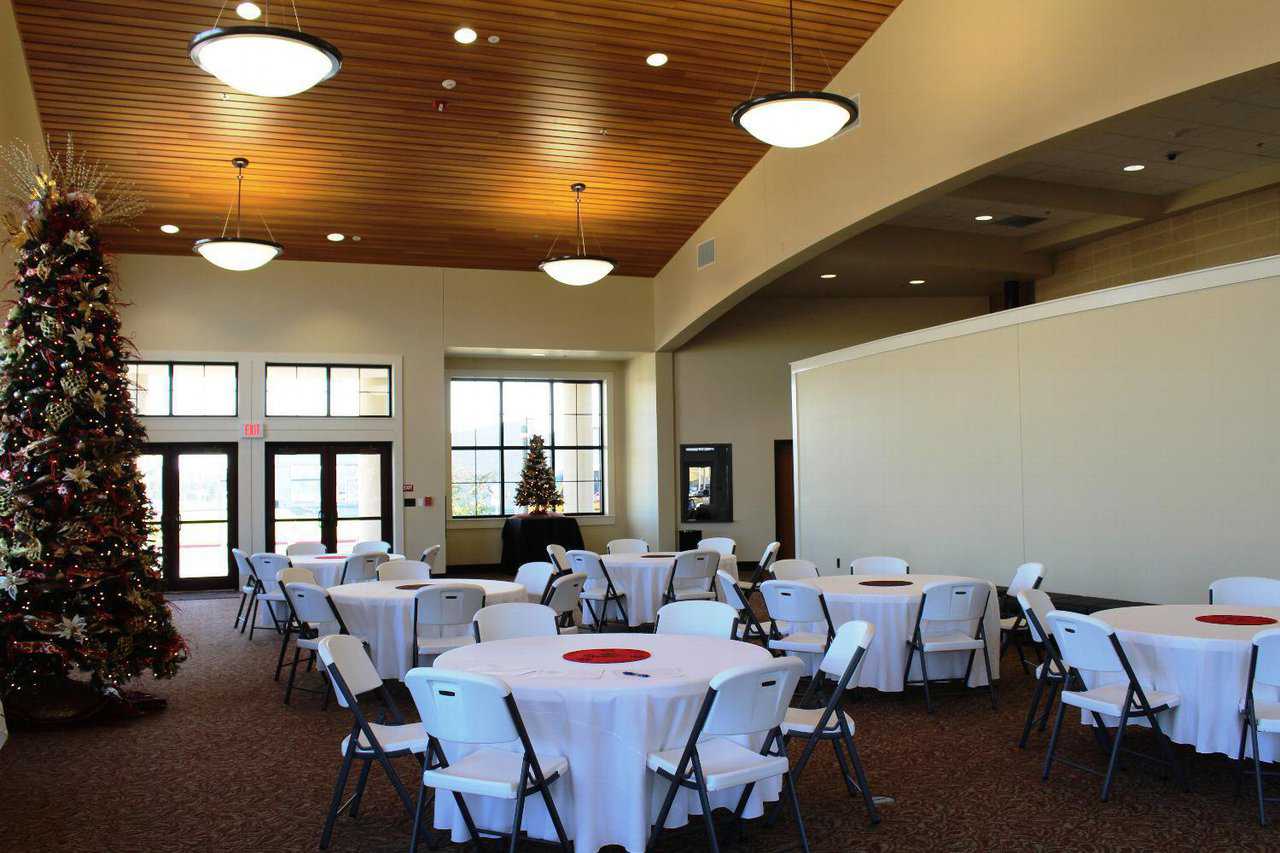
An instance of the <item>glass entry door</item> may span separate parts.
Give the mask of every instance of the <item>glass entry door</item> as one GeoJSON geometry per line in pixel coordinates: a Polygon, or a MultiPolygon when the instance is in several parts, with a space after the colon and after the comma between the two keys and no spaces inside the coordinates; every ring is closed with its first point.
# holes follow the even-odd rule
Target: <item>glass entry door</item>
{"type": "Polygon", "coordinates": [[[237,581],[236,568],[229,549],[237,546],[236,482],[238,451],[236,444],[149,444],[138,459],[138,467],[143,476],[147,496],[152,506],[151,541],[160,553],[166,588],[175,590],[234,588],[237,581]]]}
{"type": "Polygon", "coordinates": [[[356,542],[374,540],[392,542],[393,518],[391,499],[391,443],[268,443],[266,447],[267,539],[274,551],[282,554],[289,543],[301,541],[321,541],[331,553],[348,553],[356,542]]]}

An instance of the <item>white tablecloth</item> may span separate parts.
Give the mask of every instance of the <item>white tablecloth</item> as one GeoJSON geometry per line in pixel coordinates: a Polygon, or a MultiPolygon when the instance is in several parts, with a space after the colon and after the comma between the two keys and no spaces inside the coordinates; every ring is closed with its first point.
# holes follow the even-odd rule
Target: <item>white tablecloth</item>
{"type": "MultiPolygon", "coordinates": [[[[525,588],[513,582],[459,578],[442,578],[423,582],[389,581],[369,581],[333,587],[328,590],[350,632],[369,641],[373,660],[380,675],[385,679],[402,677],[414,664],[412,651],[414,591],[398,588],[415,583],[440,584],[471,584],[481,586],[485,591],[485,605],[528,600],[525,588]]],[[[450,631],[450,635],[468,635],[472,629],[469,625],[437,630],[436,636],[441,636],[440,630],[450,631]]]]}
{"type": "MultiPolygon", "coordinates": [[[[921,602],[923,586],[936,582],[960,582],[977,581],[991,588],[984,622],[988,652],[995,677],[999,678],[999,602],[994,586],[983,580],[956,576],[911,574],[904,576],[835,575],[800,581],[823,591],[834,628],[852,620],[866,620],[876,627],[876,636],[868,651],[859,675],[858,685],[888,692],[901,692],[910,641],[921,602]],[[862,582],[869,581],[909,581],[907,586],[865,586],[862,582]]],[[[960,678],[968,661],[968,652],[933,652],[928,656],[930,679],[960,678]]],[[[926,623],[925,635],[961,629],[971,636],[977,627],[975,622],[965,623],[926,623]]],[[[980,652],[975,657],[968,684],[972,687],[985,686],[988,681],[980,652]]],[[[913,661],[910,677],[913,681],[920,678],[918,653],[913,661]]],[[[824,625],[791,626],[802,631],[826,630],[824,625]]],[[[817,667],[816,655],[801,655],[811,667],[817,667]]]]}
{"type": "MultiPolygon", "coordinates": [[[[318,555],[298,555],[290,558],[290,564],[294,567],[305,568],[311,571],[316,578],[318,584],[327,588],[339,585],[348,555],[322,554],[318,555]]],[[[259,608],[257,623],[258,627],[272,627],[273,623],[268,613],[269,608],[268,603],[263,603],[259,608]]],[[[279,588],[276,576],[261,578],[267,592],[278,592],[279,588]]],[[[280,604],[277,616],[282,619],[287,615],[287,605],[280,604]]],[[[403,555],[389,554],[388,559],[404,559],[403,555]]]]}
{"type": "MultiPolygon", "coordinates": [[[[674,555],[665,552],[654,554],[614,554],[602,555],[603,562],[616,589],[626,594],[625,604],[629,625],[633,627],[655,622],[665,590],[664,581],[674,562],[674,555]]],[[[727,572],[737,580],[738,575],[736,556],[721,556],[718,568],[727,572]]],[[[590,625],[590,612],[584,609],[584,620],[590,625]]],[[[587,589],[595,588],[597,582],[588,582],[587,589]]]]}
{"type": "MultiPolygon", "coordinates": [[[[568,776],[552,785],[555,804],[577,853],[593,853],[603,846],[617,843],[633,853],[642,852],[668,787],[645,768],[648,752],[684,746],[711,678],[726,668],[768,661],[768,652],[751,644],[711,638],[669,635],[632,634],[620,635],[575,635],[489,642],[448,652],[438,659],[436,667],[491,674],[509,683],[536,749],[568,758],[568,776]],[[645,661],[614,665],[579,664],[562,659],[570,649],[622,647],[648,650],[653,656],[645,661]],[[651,678],[624,677],[621,671],[650,672],[651,678]]],[[[514,802],[467,796],[467,801],[479,828],[509,831],[514,802]]],[[[435,827],[452,829],[454,842],[466,839],[466,829],[450,795],[436,796],[435,827]]],[[[540,797],[528,798],[523,826],[532,836],[550,840],[556,837],[540,797]]],[[[678,827],[700,812],[695,791],[684,791],[675,799],[667,825],[678,827]]],[[[776,799],[781,785],[775,779],[757,785],[745,814],[750,817],[761,815],[764,801],[776,799]]],[[[742,790],[738,788],[712,794],[712,806],[734,808],[742,790]]],[[[458,746],[445,744],[446,755],[452,760],[464,753],[458,746]]],[[[758,749],[764,742],[761,734],[749,744],[758,749]]]]}
{"type": "MultiPolygon", "coordinates": [[[[1195,621],[1197,616],[1215,614],[1262,616],[1280,620],[1280,608],[1227,605],[1160,605],[1110,609],[1092,614],[1113,626],[1135,671],[1144,686],[1180,694],[1182,702],[1178,707],[1160,715],[1161,728],[1176,742],[1194,746],[1198,752],[1237,755],[1241,728],[1240,704],[1245,694],[1253,634],[1277,625],[1243,626],[1213,624],[1195,621]]],[[[1280,735],[1261,733],[1258,740],[1264,761],[1280,759],[1280,735]]],[[[1088,686],[1125,680],[1123,674],[1082,673],[1088,686]]],[[[1270,688],[1257,690],[1257,697],[1275,702],[1278,693],[1270,688]]]]}

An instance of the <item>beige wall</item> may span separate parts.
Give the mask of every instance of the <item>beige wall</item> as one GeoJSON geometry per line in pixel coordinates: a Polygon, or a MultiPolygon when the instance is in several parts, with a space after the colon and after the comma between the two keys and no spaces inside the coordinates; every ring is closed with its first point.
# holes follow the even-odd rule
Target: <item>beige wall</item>
{"type": "Polygon", "coordinates": [[[1039,301],[1280,253],[1280,187],[1272,187],[1117,233],[1065,251],[1055,258],[1053,274],[1036,282],[1039,301]]]}
{"type": "Polygon", "coordinates": [[[620,351],[652,351],[652,280],[613,275],[590,287],[569,287],[555,282],[543,273],[461,269],[444,270],[447,345],[451,347],[498,347],[510,349],[533,348],[620,351]]]}
{"type": "MultiPolygon", "coordinates": [[[[445,425],[444,421],[442,277],[440,269],[279,261],[245,274],[220,270],[198,257],[126,255],[117,259],[121,299],[130,304],[122,310],[124,332],[143,351],[195,351],[232,353],[383,354],[402,356],[400,411],[404,420],[403,467],[400,479],[415,484],[417,496],[435,496],[435,507],[405,509],[405,541],[395,543],[413,553],[444,540],[445,425]]],[[[239,511],[259,530],[266,509],[242,503],[239,511]]]]}
{"type": "Polygon", "coordinates": [[[6,145],[16,139],[24,141],[37,153],[43,150],[43,135],[11,0],[0,0],[0,144],[6,145]]]}
{"type": "Polygon", "coordinates": [[[1280,5],[1270,0],[1234,0],[1224,8],[1196,0],[1034,0],[910,0],[900,6],[835,77],[831,90],[861,95],[862,125],[837,139],[807,150],[771,149],[655,278],[655,339],[660,347],[677,346],[729,307],[810,256],[925,199],[999,168],[1006,159],[1066,133],[1150,102],[1277,61],[1280,56],[1280,5]],[[698,273],[694,259],[698,242],[717,239],[717,262],[698,273]]]}
{"type": "Polygon", "coordinates": [[[642,538],[655,549],[672,549],[675,545],[675,469],[673,357],[671,353],[644,353],[627,361],[624,386],[627,403],[627,527],[630,536],[642,538]]]}
{"type": "Polygon", "coordinates": [[[796,374],[801,555],[827,567],[838,556],[874,553],[901,554],[917,571],[978,576],[1004,583],[1025,559],[1046,563],[1048,591],[1157,602],[1204,602],[1208,583],[1224,575],[1274,575],[1280,501],[1274,486],[1280,473],[1280,403],[1274,367],[1280,360],[1274,319],[1280,315],[1280,259],[1272,258],[1015,309],[826,357],[796,374]]]}
{"type": "MultiPolygon", "coordinates": [[[[580,524],[586,549],[602,551],[610,539],[629,536],[628,509],[630,471],[629,466],[628,430],[629,416],[624,378],[626,367],[624,362],[612,360],[575,360],[552,358],[519,359],[447,357],[444,368],[448,374],[486,376],[490,375],[568,377],[578,374],[601,374],[605,376],[607,400],[606,407],[606,491],[607,519],[582,518],[580,524]]],[[[447,535],[450,564],[456,566],[498,564],[501,558],[501,520],[449,521],[447,535]]],[[[643,504],[652,502],[642,491],[636,498],[643,504]]]]}
{"type": "Polygon", "coordinates": [[[702,529],[707,536],[730,536],[739,543],[739,554],[754,561],[775,534],[774,481],[774,441],[791,437],[790,362],[833,349],[987,312],[987,298],[797,299],[758,297],[741,304],[674,353],[676,444],[725,443],[733,444],[734,523],[691,523],[683,526],[702,529]]]}

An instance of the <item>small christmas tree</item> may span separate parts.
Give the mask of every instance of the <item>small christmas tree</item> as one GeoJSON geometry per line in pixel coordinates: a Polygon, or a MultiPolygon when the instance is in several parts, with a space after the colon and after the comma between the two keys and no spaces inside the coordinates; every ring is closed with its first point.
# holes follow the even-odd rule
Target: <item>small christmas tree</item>
{"type": "Polygon", "coordinates": [[[544,514],[563,504],[563,497],[556,485],[553,473],[547,463],[544,439],[538,435],[532,435],[530,439],[529,450],[524,463],[521,476],[515,495],[516,505],[527,507],[533,514],[544,514]]]}
{"type": "Polygon", "coordinates": [[[77,157],[69,140],[63,153],[48,155],[49,168],[44,170],[26,146],[12,145],[3,154],[19,216],[5,218],[16,254],[15,300],[0,333],[0,696],[38,710],[44,696],[64,690],[73,671],[86,672],[98,694],[150,670],[157,678],[173,677],[188,648],[174,627],[164,596],[157,552],[148,542],[149,503],[135,462],[146,436],[133,410],[125,368],[130,345],[122,339],[111,274],[99,243],[98,225],[135,216],[142,206],[129,189],[110,184],[101,169],[77,157]]]}

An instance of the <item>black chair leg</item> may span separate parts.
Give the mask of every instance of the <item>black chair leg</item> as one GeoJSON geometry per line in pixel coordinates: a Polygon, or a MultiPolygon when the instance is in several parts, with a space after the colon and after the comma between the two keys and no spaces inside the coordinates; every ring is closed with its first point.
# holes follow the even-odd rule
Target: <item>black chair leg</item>
{"type": "Polygon", "coordinates": [[[409,853],[416,853],[422,826],[422,820],[427,787],[419,782],[418,791],[412,826],[412,833],[409,853]]]}
{"type": "Polygon", "coordinates": [[[1045,758],[1042,780],[1047,781],[1049,777],[1056,749],[1058,736],[1059,736],[1066,706],[1063,702],[1059,701],[1058,708],[1055,718],[1054,724],[1045,758]]]}
{"type": "Polygon", "coordinates": [[[1253,754],[1253,763],[1260,824],[1265,827],[1268,823],[1265,808],[1263,777],[1256,726],[1250,726],[1253,754]]]}
{"type": "Polygon", "coordinates": [[[340,769],[331,800],[331,805],[323,828],[321,841],[319,845],[320,849],[326,849],[330,843],[333,827],[337,817],[353,760],[354,752],[354,742],[348,748],[340,769]]]}
{"type": "Polygon", "coordinates": [[[853,739],[845,736],[845,747],[855,772],[857,783],[862,795],[871,823],[878,824],[881,819],[873,797],[869,789],[869,785],[853,739]]]}
{"type": "Polygon", "coordinates": [[[791,805],[793,817],[796,823],[803,853],[810,853],[810,849],[797,794],[789,772],[783,774],[783,785],[791,805]]]}
{"type": "Polygon", "coordinates": [[[244,609],[248,597],[247,593],[242,592],[235,620],[233,623],[233,631],[240,627],[241,615],[244,609]]]}
{"type": "Polygon", "coordinates": [[[665,824],[675,797],[679,790],[680,786],[678,782],[673,779],[668,781],[669,788],[658,815],[645,850],[652,850],[665,830],[665,824]]]}
{"type": "Polygon", "coordinates": [[[1018,743],[1019,749],[1025,749],[1031,731],[1033,727],[1043,694],[1045,689],[1047,670],[1042,670],[1042,675],[1037,681],[1037,685],[1029,708],[1026,717],[1023,730],[1018,743]]]}
{"type": "Polygon", "coordinates": [[[288,705],[290,703],[291,695],[295,683],[296,673],[300,658],[300,649],[295,645],[295,652],[286,686],[286,690],[284,698],[284,704],[288,705]]]}
{"type": "Polygon", "coordinates": [[[988,687],[993,711],[998,709],[998,704],[997,691],[990,661],[990,657],[988,649],[984,638],[982,650],[986,676],[988,681],[988,687]]]}
{"type": "Polygon", "coordinates": [[[470,836],[470,840],[471,844],[478,853],[481,849],[479,832],[475,825],[474,821],[462,795],[457,792],[453,792],[455,803],[462,814],[470,836]]]}
{"type": "Polygon", "coordinates": [[[702,772],[699,760],[695,752],[693,761],[696,783],[706,831],[708,838],[708,847],[712,853],[719,853],[719,845],[716,837],[715,826],[708,792],[705,783],[705,778],[702,772]]]}
{"type": "Polygon", "coordinates": [[[1190,783],[1182,764],[1178,759],[1171,738],[1164,732],[1157,715],[1153,714],[1150,718],[1151,727],[1162,749],[1169,764],[1175,780],[1185,793],[1190,791],[1190,783]]]}
{"type": "Polygon", "coordinates": [[[363,763],[357,782],[356,789],[351,801],[348,811],[348,815],[353,819],[357,818],[359,808],[372,765],[372,759],[365,759],[363,763]]]}
{"type": "MultiPolygon", "coordinates": [[[[257,616],[261,602],[255,593],[251,607],[251,613],[247,624],[249,629],[248,639],[252,641],[256,626],[257,616]]],[[[242,631],[243,634],[243,626],[242,631]]]]}
{"type": "Polygon", "coordinates": [[[549,789],[549,783],[545,782],[540,789],[540,794],[543,798],[546,809],[556,831],[562,853],[571,853],[571,846],[549,789]]]}
{"type": "Polygon", "coordinates": [[[517,795],[509,844],[508,853],[516,853],[519,839],[525,804],[525,800],[527,793],[527,780],[522,778],[517,795]]]}
{"type": "Polygon", "coordinates": [[[284,664],[284,660],[291,632],[286,631],[282,638],[278,660],[273,680],[278,681],[284,664]]]}
{"type": "Polygon", "coordinates": [[[919,658],[923,684],[926,701],[926,707],[929,714],[933,714],[933,705],[930,694],[929,686],[930,682],[928,674],[926,656],[925,652],[921,648],[919,658]]]}
{"type": "Polygon", "coordinates": [[[1129,708],[1126,703],[1119,721],[1116,734],[1112,743],[1112,750],[1103,784],[1101,798],[1103,802],[1108,801],[1111,787],[1122,746],[1123,738],[1128,724],[1129,708]]]}

